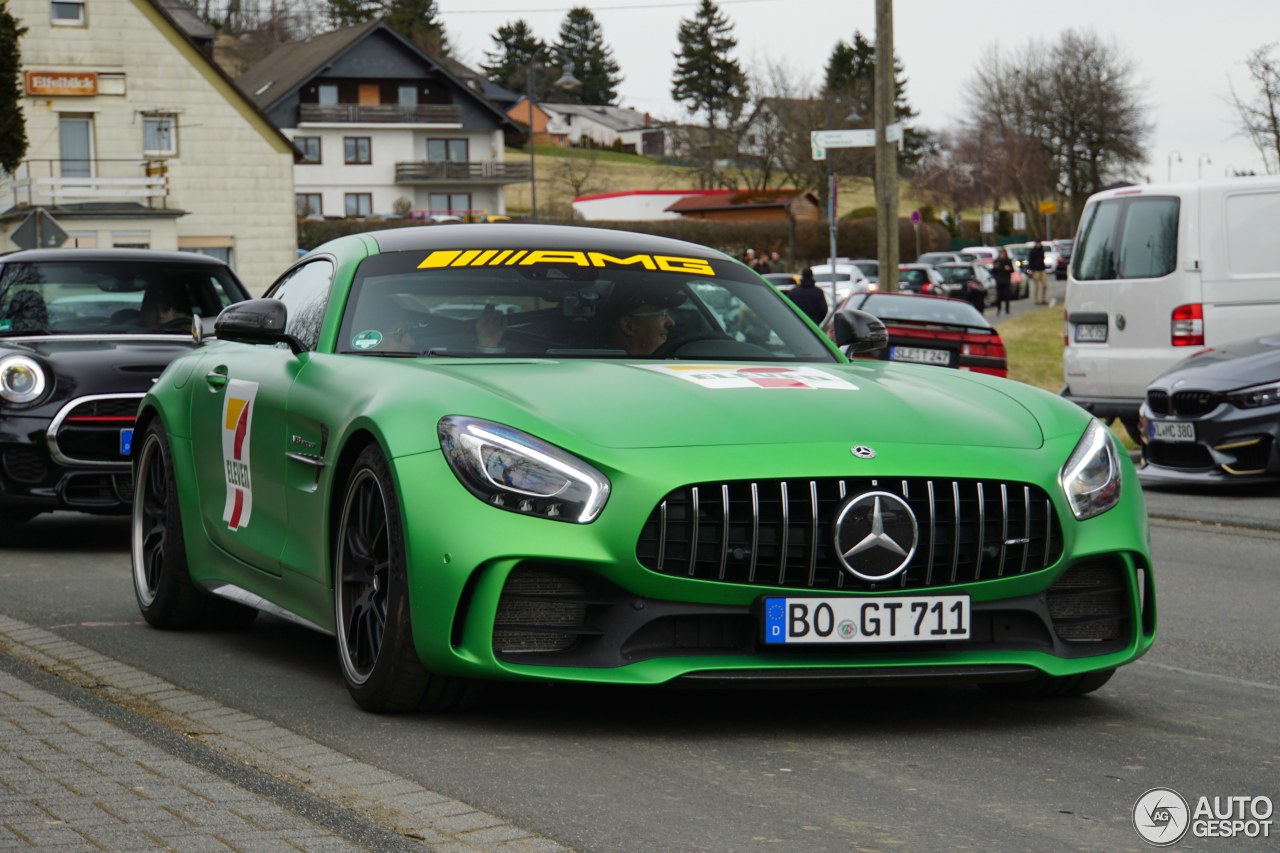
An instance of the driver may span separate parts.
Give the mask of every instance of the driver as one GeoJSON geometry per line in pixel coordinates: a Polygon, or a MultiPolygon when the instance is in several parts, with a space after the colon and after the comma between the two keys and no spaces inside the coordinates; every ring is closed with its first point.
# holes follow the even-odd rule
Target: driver
{"type": "Polygon", "coordinates": [[[650,286],[624,287],[613,295],[605,311],[610,344],[624,350],[631,356],[650,356],[665,343],[675,324],[670,311],[685,301],[685,294],[675,288],[650,286]]]}
{"type": "Polygon", "coordinates": [[[151,285],[146,290],[140,308],[142,324],[147,328],[162,329],[168,324],[176,324],[180,322],[191,323],[191,315],[183,310],[178,298],[186,290],[179,288],[151,285]]]}

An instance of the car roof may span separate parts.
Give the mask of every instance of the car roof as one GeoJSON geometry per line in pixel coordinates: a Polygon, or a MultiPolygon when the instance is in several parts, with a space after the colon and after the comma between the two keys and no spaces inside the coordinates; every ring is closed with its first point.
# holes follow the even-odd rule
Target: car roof
{"type": "Polygon", "coordinates": [[[188,263],[224,267],[226,263],[214,257],[193,252],[166,251],[143,249],[91,249],[70,248],[66,249],[36,249],[19,251],[0,257],[0,263],[27,262],[124,261],[144,263],[188,263]]]}
{"type": "Polygon", "coordinates": [[[657,254],[736,260],[725,254],[701,245],[679,240],[634,232],[574,226],[490,223],[462,224],[445,227],[429,225],[364,232],[361,236],[373,239],[381,252],[419,251],[433,249],[488,249],[505,247],[527,249],[574,249],[632,253],[639,251],[657,254]]]}

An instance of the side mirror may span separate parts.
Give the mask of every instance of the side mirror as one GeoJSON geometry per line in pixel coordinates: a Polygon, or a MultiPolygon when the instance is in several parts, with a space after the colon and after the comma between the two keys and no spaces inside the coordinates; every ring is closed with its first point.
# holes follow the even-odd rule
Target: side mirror
{"type": "Polygon", "coordinates": [[[305,351],[306,347],[296,338],[285,331],[287,322],[287,309],[283,302],[275,299],[260,298],[232,304],[223,310],[214,321],[214,334],[220,339],[254,343],[267,343],[286,342],[295,355],[305,351]]]}
{"type": "Polygon", "coordinates": [[[836,345],[846,349],[849,354],[877,352],[889,344],[887,330],[883,322],[869,313],[849,308],[838,311],[833,322],[836,345]]]}

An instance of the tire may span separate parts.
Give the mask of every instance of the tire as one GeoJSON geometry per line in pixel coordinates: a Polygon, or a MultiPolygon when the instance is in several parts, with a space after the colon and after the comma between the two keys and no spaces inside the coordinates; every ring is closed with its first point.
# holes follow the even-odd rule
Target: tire
{"type": "Polygon", "coordinates": [[[1115,672],[1114,668],[1070,676],[1057,677],[1041,674],[1028,681],[986,684],[979,685],[983,690],[993,695],[1008,698],[1020,698],[1035,699],[1079,697],[1095,691],[1107,683],[1115,672]]]}
{"type": "Polygon", "coordinates": [[[387,461],[377,445],[370,445],[359,453],[346,484],[336,534],[333,563],[335,622],[338,651],[344,680],[354,701],[364,710],[380,713],[458,710],[472,701],[475,687],[469,682],[430,673],[419,659],[414,644],[408,590],[407,565],[399,503],[387,461]]]}
{"type": "Polygon", "coordinates": [[[208,595],[195,585],[190,578],[170,446],[163,425],[157,419],[148,426],[143,436],[136,469],[131,529],[131,563],[135,597],[143,617],[151,626],[162,629],[182,629],[216,627],[237,627],[250,624],[258,611],[240,604],[208,595]]]}

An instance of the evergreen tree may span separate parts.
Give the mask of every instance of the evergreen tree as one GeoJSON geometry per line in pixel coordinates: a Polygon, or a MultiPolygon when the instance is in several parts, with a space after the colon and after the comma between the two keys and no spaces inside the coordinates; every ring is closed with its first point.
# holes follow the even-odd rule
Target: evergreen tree
{"type": "Polygon", "coordinates": [[[0,168],[11,175],[25,158],[28,147],[24,118],[21,107],[22,92],[18,81],[21,62],[20,56],[19,39],[26,31],[11,14],[7,5],[0,5],[0,168]]]}
{"type": "Polygon", "coordinates": [[[675,55],[677,63],[672,86],[672,97],[683,104],[691,115],[703,114],[711,131],[733,125],[741,115],[748,98],[749,88],[746,77],[738,63],[730,54],[737,44],[732,25],[712,0],[702,0],[693,19],[681,19],[678,35],[680,50],[675,55]]]}
{"type": "MultiPolygon", "coordinates": [[[[862,119],[854,124],[865,127],[874,127],[874,100],[876,61],[875,46],[856,30],[851,44],[840,40],[833,49],[825,70],[825,96],[839,100],[842,105],[850,103],[862,119]]],[[[901,62],[894,58],[894,120],[909,125],[909,120],[917,115],[905,97],[906,83],[901,62]]],[[[902,163],[909,166],[919,160],[925,148],[926,136],[908,127],[905,131],[903,149],[900,155],[902,163]]],[[[845,109],[837,118],[842,120],[849,110],[845,109]]]]}
{"type": "Polygon", "coordinates": [[[538,70],[550,64],[550,52],[546,44],[534,36],[527,22],[521,18],[512,23],[500,26],[495,34],[491,36],[496,48],[494,52],[486,52],[487,63],[481,65],[489,80],[514,92],[526,93],[527,83],[527,69],[532,65],[535,69],[536,96],[540,99],[545,97],[544,82],[546,74],[537,74],[538,70]]]}
{"type": "Polygon", "coordinates": [[[559,41],[551,48],[555,64],[566,70],[572,62],[572,73],[581,84],[573,91],[557,90],[550,98],[563,102],[602,105],[615,103],[617,99],[617,87],[623,78],[611,50],[604,42],[602,29],[591,11],[584,7],[575,7],[569,11],[560,27],[559,41]]]}
{"type": "Polygon", "coordinates": [[[438,57],[448,54],[448,46],[442,22],[438,18],[438,13],[435,0],[384,0],[380,13],[387,24],[430,56],[438,57]]]}

